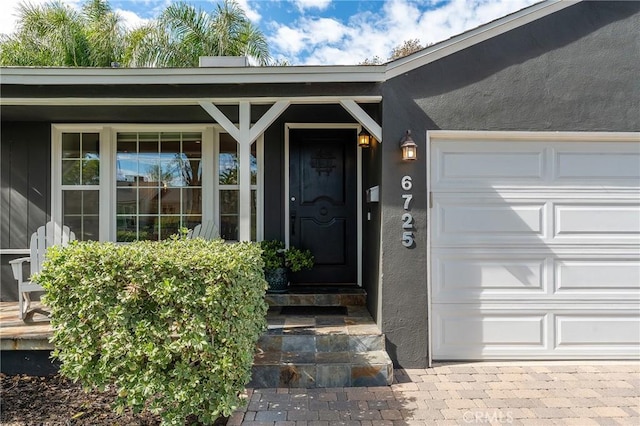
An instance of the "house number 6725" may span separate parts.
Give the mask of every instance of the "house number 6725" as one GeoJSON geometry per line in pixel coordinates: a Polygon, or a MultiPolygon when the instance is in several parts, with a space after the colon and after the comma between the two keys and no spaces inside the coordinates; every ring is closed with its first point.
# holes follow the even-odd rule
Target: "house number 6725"
{"type": "MultiPolygon", "coordinates": [[[[413,218],[410,212],[410,206],[413,196],[411,193],[402,193],[403,205],[405,212],[402,216],[402,246],[409,248],[414,247],[413,218]]],[[[404,176],[401,181],[401,186],[404,191],[410,191],[412,188],[412,180],[411,176],[404,176]]]]}

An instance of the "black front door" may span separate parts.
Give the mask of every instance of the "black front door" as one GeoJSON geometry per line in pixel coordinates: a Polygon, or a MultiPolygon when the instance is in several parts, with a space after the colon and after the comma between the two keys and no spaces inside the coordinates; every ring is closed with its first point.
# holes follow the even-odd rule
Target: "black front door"
{"type": "Polygon", "coordinates": [[[290,211],[290,245],[311,250],[315,258],[314,270],[300,272],[292,275],[292,283],[307,284],[312,283],[325,284],[352,284],[357,282],[357,246],[356,131],[341,129],[291,129],[290,134],[290,191],[289,195],[290,211]]]}

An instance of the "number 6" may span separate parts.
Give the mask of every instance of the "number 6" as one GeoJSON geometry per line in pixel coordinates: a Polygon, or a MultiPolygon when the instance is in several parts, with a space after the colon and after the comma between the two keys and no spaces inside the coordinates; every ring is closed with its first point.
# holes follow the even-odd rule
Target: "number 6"
{"type": "Polygon", "coordinates": [[[401,183],[402,189],[406,191],[411,190],[412,186],[412,180],[411,176],[404,176],[401,181],[401,183]]]}

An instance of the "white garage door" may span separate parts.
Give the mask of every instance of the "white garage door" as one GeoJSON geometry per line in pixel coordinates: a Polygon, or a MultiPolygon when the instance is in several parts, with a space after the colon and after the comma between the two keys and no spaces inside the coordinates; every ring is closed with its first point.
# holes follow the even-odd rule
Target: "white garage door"
{"type": "Polygon", "coordinates": [[[473,137],[468,134],[435,132],[430,135],[430,185],[432,200],[430,233],[431,255],[431,339],[433,359],[523,359],[638,358],[640,353],[640,135],[609,135],[606,140],[592,134],[579,137],[557,134],[488,133],[473,137]]]}

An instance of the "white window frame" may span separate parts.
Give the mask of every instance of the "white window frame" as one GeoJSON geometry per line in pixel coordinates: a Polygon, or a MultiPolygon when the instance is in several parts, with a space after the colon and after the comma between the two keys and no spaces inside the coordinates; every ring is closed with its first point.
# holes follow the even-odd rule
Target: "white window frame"
{"type": "MultiPolygon", "coordinates": [[[[116,187],[115,174],[117,134],[121,132],[169,132],[202,132],[202,188],[203,194],[202,221],[211,221],[219,227],[219,191],[218,172],[219,134],[225,132],[221,125],[215,124],[78,124],[52,124],[51,177],[51,218],[61,224],[63,220],[62,211],[62,134],[67,132],[100,133],[100,181],[99,188],[101,201],[99,211],[99,241],[116,241],[116,187]]],[[[258,168],[257,185],[251,185],[251,190],[257,190],[257,240],[262,241],[264,233],[264,137],[262,134],[255,142],[258,168]]],[[[65,189],[87,189],[80,186],[76,188],[65,185],[65,189]]]]}

